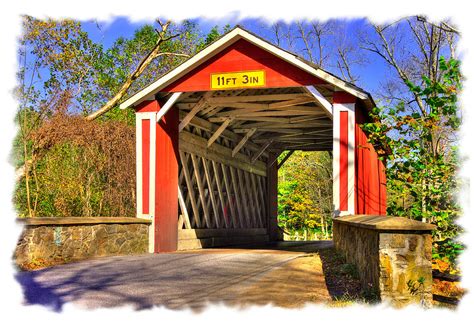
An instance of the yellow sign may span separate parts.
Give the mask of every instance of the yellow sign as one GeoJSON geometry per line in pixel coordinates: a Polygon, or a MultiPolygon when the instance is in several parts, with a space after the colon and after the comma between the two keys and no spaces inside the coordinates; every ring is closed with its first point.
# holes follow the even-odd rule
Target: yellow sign
{"type": "Polygon", "coordinates": [[[221,73],[211,74],[211,89],[224,89],[235,88],[258,87],[265,86],[265,72],[263,69],[258,71],[249,71],[239,72],[221,73]]]}

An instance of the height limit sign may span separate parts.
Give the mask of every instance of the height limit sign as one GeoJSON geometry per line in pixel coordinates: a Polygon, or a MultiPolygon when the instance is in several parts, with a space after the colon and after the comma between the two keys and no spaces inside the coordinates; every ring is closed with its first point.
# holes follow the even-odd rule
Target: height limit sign
{"type": "Polygon", "coordinates": [[[261,70],[257,71],[245,71],[241,72],[219,73],[211,74],[211,89],[226,89],[237,88],[256,87],[260,87],[265,86],[265,71],[261,70]]]}

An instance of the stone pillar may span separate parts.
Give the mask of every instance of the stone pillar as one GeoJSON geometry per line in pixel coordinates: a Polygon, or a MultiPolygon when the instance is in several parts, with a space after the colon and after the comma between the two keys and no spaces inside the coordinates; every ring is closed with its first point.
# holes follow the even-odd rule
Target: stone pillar
{"type": "Polygon", "coordinates": [[[333,237],[336,249],[343,253],[347,262],[355,265],[358,269],[362,285],[366,288],[376,292],[381,301],[386,301],[395,306],[401,306],[410,303],[416,303],[428,306],[432,305],[432,296],[431,292],[432,280],[431,255],[432,246],[431,231],[435,229],[434,225],[399,217],[371,216],[357,215],[333,219],[333,237]]]}

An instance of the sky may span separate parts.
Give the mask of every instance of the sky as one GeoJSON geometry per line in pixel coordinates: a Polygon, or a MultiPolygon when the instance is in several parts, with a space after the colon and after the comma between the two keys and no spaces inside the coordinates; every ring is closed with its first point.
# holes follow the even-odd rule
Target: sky
{"type": "MultiPolygon", "coordinates": [[[[129,19],[125,17],[118,17],[110,22],[90,21],[82,21],[83,28],[94,42],[101,43],[105,48],[109,48],[118,37],[131,38],[136,30],[146,24],[146,22],[133,22],[129,19]]],[[[380,86],[382,80],[384,80],[389,72],[388,68],[384,61],[375,54],[367,51],[363,54],[367,55],[368,63],[362,66],[354,65],[353,70],[360,78],[357,84],[365,90],[374,94],[380,86]]],[[[204,36],[215,26],[219,26],[220,30],[227,24],[234,26],[238,24],[267,40],[271,41],[273,37],[270,24],[262,19],[246,19],[240,20],[235,17],[216,19],[213,20],[202,18],[191,19],[197,23],[199,29],[204,36]]],[[[337,22],[346,22],[345,29],[346,37],[349,41],[356,40],[357,34],[354,32],[369,21],[362,19],[355,19],[353,20],[340,20],[337,22]]],[[[302,41],[297,41],[297,47],[302,47],[302,41]]],[[[301,51],[294,54],[302,55],[301,51]]],[[[291,25],[295,26],[295,22],[291,25]]]]}

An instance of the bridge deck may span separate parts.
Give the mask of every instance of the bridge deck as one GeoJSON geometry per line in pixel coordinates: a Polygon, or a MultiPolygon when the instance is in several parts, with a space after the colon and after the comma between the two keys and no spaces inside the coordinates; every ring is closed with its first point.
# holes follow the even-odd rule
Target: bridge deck
{"type": "Polygon", "coordinates": [[[64,265],[33,272],[21,272],[16,277],[23,287],[26,304],[40,304],[60,312],[65,304],[69,303],[90,309],[95,308],[130,306],[136,309],[144,309],[162,306],[173,309],[191,308],[198,311],[203,309],[206,305],[222,303],[228,306],[242,306],[272,303],[277,306],[298,307],[308,302],[327,302],[331,299],[327,290],[319,256],[314,251],[332,246],[330,240],[312,243],[294,242],[287,242],[249,246],[230,249],[207,249],[184,252],[114,257],[91,260],[64,265]]]}

